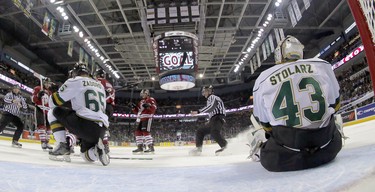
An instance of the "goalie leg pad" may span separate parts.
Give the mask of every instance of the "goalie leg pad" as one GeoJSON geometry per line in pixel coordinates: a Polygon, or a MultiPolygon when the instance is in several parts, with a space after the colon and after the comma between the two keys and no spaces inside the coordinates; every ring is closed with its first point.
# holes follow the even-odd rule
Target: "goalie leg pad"
{"type": "Polygon", "coordinates": [[[345,136],[343,129],[343,122],[341,114],[338,114],[334,116],[335,118],[335,124],[339,132],[344,140],[348,139],[349,138],[345,136]]]}

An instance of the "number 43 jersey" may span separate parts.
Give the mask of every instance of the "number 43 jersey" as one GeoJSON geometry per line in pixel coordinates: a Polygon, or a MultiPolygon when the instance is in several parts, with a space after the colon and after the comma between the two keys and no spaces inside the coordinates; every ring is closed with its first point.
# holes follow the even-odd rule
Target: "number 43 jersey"
{"type": "Polygon", "coordinates": [[[49,102],[50,106],[59,106],[68,101],[71,101],[72,108],[76,113],[79,117],[97,122],[101,122],[105,127],[109,127],[108,117],[105,113],[106,103],[106,94],[104,88],[101,83],[89,77],[85,77],[77,76],[78,77],[68,79],[59,89],[58,92],[53,93],[49,102]]]}
{"type": "Polygon", "coordinates": [[[286,63],[277,65],[261,73],[255,83],[253,90],[254,116],[258,117],[261,123],[270,126],[275,126],[279,125],[300,128],[320,128],[328,125],[330,117],[339,107],[339,85],[330,64],[322,59],[313,59],[299,60],[295,62],[286,63]]]}

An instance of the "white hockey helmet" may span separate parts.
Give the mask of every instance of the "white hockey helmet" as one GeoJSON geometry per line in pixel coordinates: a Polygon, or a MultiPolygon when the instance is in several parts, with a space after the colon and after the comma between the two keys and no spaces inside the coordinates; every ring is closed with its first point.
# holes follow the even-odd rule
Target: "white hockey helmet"
{"type": "Polygon", "coordinates": [[[276,64],[280,64],[284,63],[298,60],[303,58],[303,51],[304,47],[300,42],[298,39],[293,36],[288,35],[286,38],[279,42],[278,46],[276,48],[274,53],[275,61],[276,64]]]}
{"type": "Polygon", "coordinates": [[[149,96],[150,94],[149,90],[148,89],[144,89],[142,91],[141,89],[140,96],[141,97],[143,98],[145,95],[149,96]]]}

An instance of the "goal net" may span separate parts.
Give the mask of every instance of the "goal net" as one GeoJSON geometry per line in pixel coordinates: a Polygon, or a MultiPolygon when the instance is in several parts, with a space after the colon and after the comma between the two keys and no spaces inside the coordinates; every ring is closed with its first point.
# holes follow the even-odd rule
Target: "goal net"
{"type": "Polygon", "coordinates": [[[364,17],[365,15],[367,25],[369,29],[370,33],[371,31],[372,39],[373,43],[375,43],[375,19],[374,15],[375,11],[374,8],[375,1],[373,0],[362,0],[358,1],[362,10],[364,17]]]}
{"type": "Polygon", "coordinates": [[[357,25],[364,47],[370,71],[372,82],[373,89],[375,93],[375,0],[347,0],[352,13],[357,25]]]}

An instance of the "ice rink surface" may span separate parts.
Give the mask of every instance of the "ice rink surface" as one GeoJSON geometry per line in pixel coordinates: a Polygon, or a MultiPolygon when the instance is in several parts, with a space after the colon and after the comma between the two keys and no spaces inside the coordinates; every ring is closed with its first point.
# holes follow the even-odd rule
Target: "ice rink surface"
{"type": "Polygon", "coordinates": [[[136,160],[112,159],[110,165],[105,167],[98,163],[86,163],[77,155],[72,155],[72,163],[49,161],[47,153],[40,150],[40,144],[23,143],[23,149],[11,148],[10,141],[0,140],[0,192],[57,191],[102,192],[132,191],[153,192],[182,192],[186,191],[197,192],[226,192],[231,191],[240,192],[255,191],[290,192],[304,192],[317,191],[321,192],[344,191],[352,191],[369,192],[375,190],[375,120],[344,128],[345,133],[349,138],[346,142],[344,148],[333,162],[317,168],[301,171],[278,173],[268,172],[258,163],[247,159],[249,149],[246,145],[247,141],[245,134],[240,135],[229,143],[227,152],[221,156],[215,156],[214,151],[218,149],[218,145],[204,145],[202,156],[194,157],[188,156],[188,152],[194,146],[172,147],[156,147],[156,155],[132,155],[130,151],[135,148],[123,147],[111,147],[111,157],[142,158],[152,158],[152,160],[136,160]]]}

